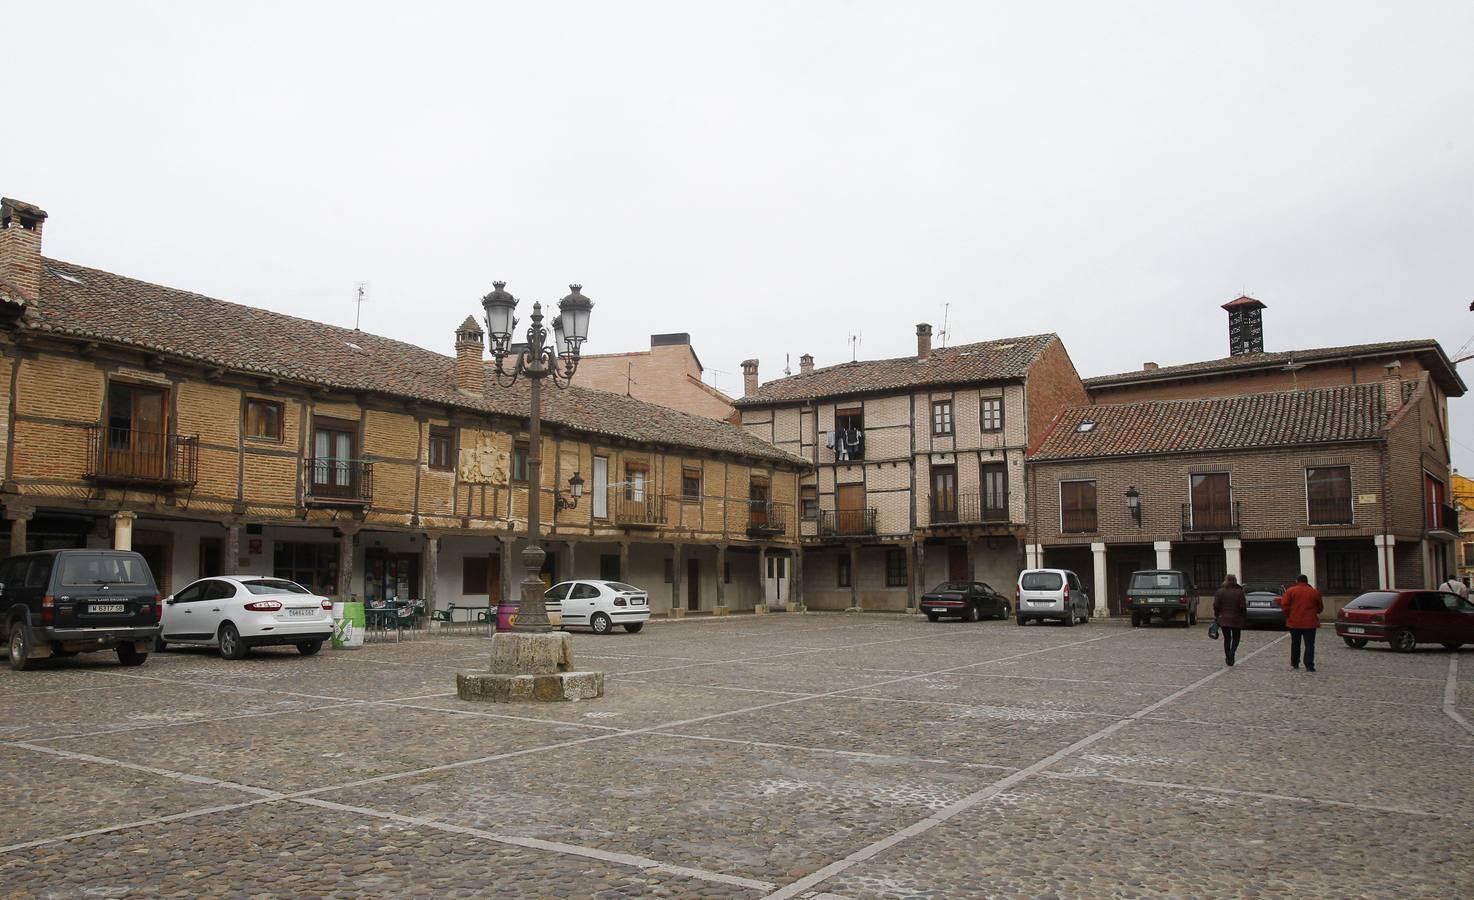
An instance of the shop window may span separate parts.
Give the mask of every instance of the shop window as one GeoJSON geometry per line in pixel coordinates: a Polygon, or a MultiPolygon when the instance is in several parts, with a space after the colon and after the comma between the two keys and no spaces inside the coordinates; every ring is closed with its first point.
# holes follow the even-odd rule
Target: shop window
{"type": "Polygon", "coordinates": [[[334,543],[310,542],[288,542],[276,541],[274,545],[273,576],[296,582],[316,595],[338,595],[338,545],[334,543]]]}
{"type": "Polygon", "coordinates": [[[1325,587],[1328,593],[1345,594],[1359,593],[1362,589],[1360,554],[1353,551],[1334,551],[1325,553],[1325,563],[1326,571],[1325,587]]]}

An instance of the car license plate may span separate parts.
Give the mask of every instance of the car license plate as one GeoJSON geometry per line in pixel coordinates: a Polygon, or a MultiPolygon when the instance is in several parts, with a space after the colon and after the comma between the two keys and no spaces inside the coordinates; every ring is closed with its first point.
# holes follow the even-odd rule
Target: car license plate
{"type": "Polygon", "coordinates": [[[1249,606],[1256,607],[1270,607],[1272,604],[1268,601],[1252,601],[1249,606]]]}
{"type": "Polygon", "coordinates": [[[309,617],[315,615],[317,611],[317,608],[310,607],[308,608],[290,608],[288,611],[290,616],[297,617],[309,617]]]}
{"type": "Polygon", "coordinates": [[[1346,627],[1346,631],[1349,633],[1360,634],[1365,633],[1365,629],[1361,627],[1346,627]]]}
{"type": "Polygon", "coordinates": [[[126,609],[125,604],[119,603],[106,603],[102,604],[89,604],[89,613],[123,613],[126,609]]]}
{"type": "Polygon", "coordinates": [[[646,599],[642,597],[637,597],[632,599],[631,604],[638,606],[642,606],[646,605],[646,599]]]}

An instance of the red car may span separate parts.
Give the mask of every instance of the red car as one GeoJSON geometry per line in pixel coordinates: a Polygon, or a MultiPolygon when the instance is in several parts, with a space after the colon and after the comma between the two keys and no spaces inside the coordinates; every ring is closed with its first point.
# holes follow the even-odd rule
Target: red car
{"type": "Polygon", "coordinates": [[[1363,648],[1370,641],[1386,641],[1395,651],[1410,652],[1420,643],[1438,643],[1451,650],[1474,641],[1474,605],[1453,594],[1431,590],[1370,591],[1352,601],[1339,613],[1334,630],[1350,647],[1363,648]]]}

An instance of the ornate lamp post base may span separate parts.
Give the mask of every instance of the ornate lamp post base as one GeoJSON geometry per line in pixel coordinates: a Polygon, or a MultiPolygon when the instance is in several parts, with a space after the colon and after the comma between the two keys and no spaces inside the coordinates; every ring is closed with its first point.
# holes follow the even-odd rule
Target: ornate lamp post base
{"type": "Polygon", "coordinates": [[[463,700],[502,702],[583,700],[602,697],[604,689],[604,673],[596,671],[574,671],[572,664],[572,636],[562,632],[538,633],[504,632],[493,636],[489,672],[461,672],[457,674],[457,694],[463,700]]]}
{"type": "Polygon", "coordinates": [[[501,702],[582,700],[603,697],[604,673],[596,671],[574,671],[571,634],[550,630],[542,600],[544,585],[538,575],[545,555],[540,548],[530,547],[522,552],[528,575],[521,585],[521,599],[516,627],[523,629],[493,635],[489,672],[460,672],[457,676],[457,694],[463,700],[501,702]]]}

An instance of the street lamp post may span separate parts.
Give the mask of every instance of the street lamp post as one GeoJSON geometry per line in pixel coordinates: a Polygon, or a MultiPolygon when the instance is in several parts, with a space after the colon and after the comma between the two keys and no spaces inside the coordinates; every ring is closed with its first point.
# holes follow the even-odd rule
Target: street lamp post
{"type": "MultiPolygon", "coordinates": [[[[528,378],[530,396],[527,473],[528,488],[527,545],[521,557],[526,568],[513,629],[493,635],[490,672],[459,672],[456,691],[462,699],[497,701],[587,699],[603,696],[603,673],[572,670],[572,640],[569,634],[552,631],[543,598],[544,588],[540,575],[546,552],[539,546],[541,526],[541,383],[548,378],[558,388],[567,388],[578,366],[582,346],[587,338],[592,302],[581,293],[581,285],[570,285],[570,293],[559,302],[559,314],[553,317],[551,346],[540,302],[533,305],[525,346],[512,346],[517,301],[499,280],[483,299],[496,379],[501,386],[510,387],[520,378],[528,378]]],[[[585,483],[577,471],[569,480],[569,498],[565,498],[561,488],[555,491],[554,513],[577,505],[585,483]]]]}

